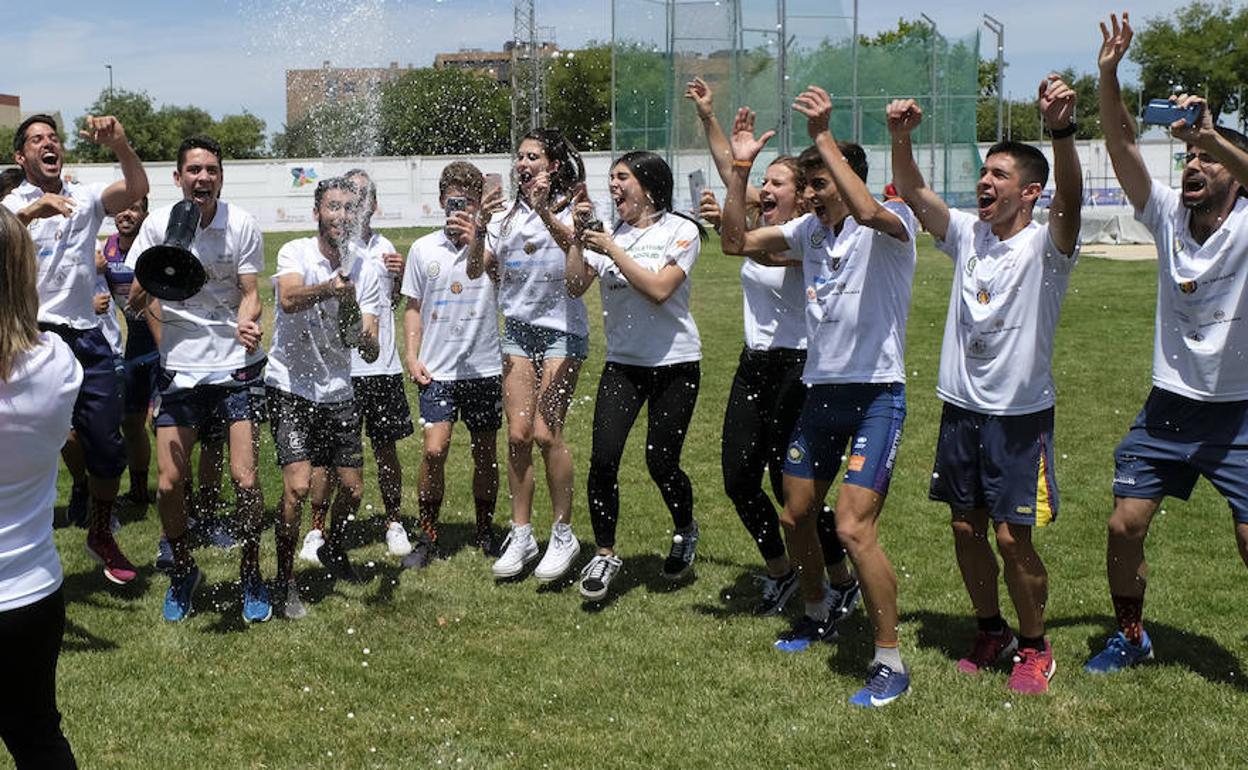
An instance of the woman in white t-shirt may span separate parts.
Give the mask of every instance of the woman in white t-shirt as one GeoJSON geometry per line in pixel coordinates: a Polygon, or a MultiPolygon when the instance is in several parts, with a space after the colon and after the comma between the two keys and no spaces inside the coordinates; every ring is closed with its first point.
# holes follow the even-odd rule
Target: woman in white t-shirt
{"type": "Polygon", "coordinates": [[[19,768],[76,768],[70,747],[61,731],[55,695],[57,663],[65,627],[65,604],[61,589],[63,573],[52,535],[53,509],[56,498],[57,457],[69,429],[73,408],[84,373],[67,344],[54,334],[38,330],[35,249],[25,229],[9,211],[0,206],[0,455],[6,459],[0,465],[0,638],[0,678],[5,692],[0,697],[0,735],[19,768]]]}
{"type": "Polygon", "coordinates": [[[556,580],[568,570],[581,548],[570,527],[574,465],[563,435],[564,423],[581,366],[588,353],[588,321],[583,301],[568,295],[564,281],[565,253],[573,237],[569,205],[571,194],[584,180],[584,168],[576,149],[554,129],[536,129],[523,136],[517,148],[513,169],[514,203],[504,212],[498,188],[487,194],[477,218],[478,235],[468,253],[467,274],[472,281],[487,272],[495,277],[498,288],[498,304],[503,316],[503,403],[508,425],[508,473],[512,519],[511,529],[491,570],[497,579],[517,578],[540,552],[530,523],[535,484],[532,451],[535,442],[543,455],[554,518],[549,546],[533,573],[541,583],[556,580]]]}
{"type": "Polygon", "coordinates": [[[567,252],[567,292],[578,297],[599,277],[607,352],[596,400],[587,498],[598,552],[581,573],[580,591],[588,600],[602,600],[622,564],[614,553],[619,504],[618,472],[627,437],[642,406],[648,404],[646,455],[648,469],[672,515],[675,532],[662,574],[672,580],[683,578],[692,567],[698,535],[690,480],[680,467],[680,456],[699,390],[701,349],[699,333],[689,310],[690,275],[706,231],[693,220],[672,211],[672,173],[665,160],[653,153],[638,150],[620,157],[610,171],[610,194],[616,205],[619,223],[610,236],[601,230],[583,193],[577,203],[578,236],[567,252]]]}

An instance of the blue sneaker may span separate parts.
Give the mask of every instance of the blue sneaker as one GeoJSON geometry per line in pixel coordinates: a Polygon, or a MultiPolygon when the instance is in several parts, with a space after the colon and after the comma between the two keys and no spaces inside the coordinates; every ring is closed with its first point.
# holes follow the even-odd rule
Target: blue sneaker
{"type": "Polygon", "coordinates": [[[193,566],[190,572],[185,575],[171,577],[171,584],[166,594],[163,609],[163,618],[170,622],[179,622],[183,620],[190,614],[192,597],[202,580],[202,573],[197,566],[193,566]]]}
{"type": "Polygon", "coordinates": [[[264,622],[270,619],[272,615],[272,608],[268,589],[258,575],[242,580],[243,602],[242,615],[245,622],[250,623],[264,622]]]}
{"type": "Polygon", "coordinates": [[[869,670],[865,686],[849,698],[850,704],[868,708],[879,707],[889,704],[908,691],[910,687],[910,677],[908,672],[897,672],[882,663],[874,663],[869,670]]]}
{"type": "Polygon", "coordinates": [[[1122,631],[1109,639],[1105,649],[1088,660],[1084,667],[1086,672],[1092,674],[1116,673],[1130,666],[1153,659],[1154,655],[1150,639],[1147,632],[1143,633],[1141,642],[1138,646],[1128,641],[1122,631]]]}
{"type": "Polygon", "coordinates": [[[820,642],[832,642],[838,634],[832,619],[821,621],[804,614],[794,623],[790,629],[779,636],[773,645],[776,649],[786,652],[795,653],[804,651],[814,644],[820,642]]]}

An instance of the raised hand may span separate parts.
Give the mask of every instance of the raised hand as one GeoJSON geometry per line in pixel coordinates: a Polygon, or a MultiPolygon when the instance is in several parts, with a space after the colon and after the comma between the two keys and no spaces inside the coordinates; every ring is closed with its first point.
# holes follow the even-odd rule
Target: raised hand
{"type": "Polygon", "coordinates": [[[333,296],[344,299],[355,297],[355,285],[349,278],[339,273],[335,273],[329,281],[331,293],[333,296]]]}
{"type": "Polygon", "coordinates": [[[734,118],[731,140],[732,151],[734,160],[753,162],[766,144],[775,134],[775,130],[768,130],[759,137],[755,137],[754,133],[756,114],[747,107],[741,107],[734,118]]]}
{"type": "Polygon", "coordinates": [[[476,240],[476,227],[471,216],[466,211],[453,211],[447,217],[445,231],[451,240],[461,245],[473,245],[476,240]]]}
{"type": "Polygon", "coordinates": [[[1217,136],[1212,116],[1206,102],[1202,97],[1185,94],[1171,96],[1170,101],[1180,108],[1188,108],[1199,105],[1199,114],[1194,125],[1189,125],[1186,119],[1175,121],[1170,127],[1172,136],[1177,140],[1201,147],[1207,147],[1216,142],[1217,136]]]}
{"type": "Polygon", "coordinates": [[[1115,15],[1111,14],[1109,28],[1103,20],[1100,24],[1103,40],[1098,56],[1098,66],[1102,73],[1116,71],[1128,48],[1133,37],[1133,30],[1130,24],[1128,12],[1124,11],[1121,20],[1115,15]]]}
{"type": "Polygon", "coordinates": [[[1067,127],[1074,119],[1074,114],[1077,96],[1075,91],[1061,79],[1059,75],[1052,73],[1040,82],[1038,93],[1038,104],[1044,119],[1045,126],[1052,131],[1067,127]]]}
{"type": "Polygon", "coordinates": [[[886,108],[886,124],[891,135],[896,136],[906,135],[912,132],[920,125],[923,116],[922,109],[914,99],[898,99],[892,101],[886,108]]]}
{"type": "Polygon", "coordinates": [[[709,85],[699,77],[696,77],[686,85],[684,96],[694,102],[695,107],[701,119],[707,119],[713,115],[713,92],[709,85]]]}
{"type": "Polygon", "coordinates": [[[820,135],[828,130],[829,120],[832,110],[832,102],[830,97],[824,89],[811,84],[807,89],[797,96],[792,106],[793,109],[806,116],[808,135],[813,140],[817,139],[820,135]]]}
{"type": "Polygon", "coordinates": [[[479,229],[487,226],[494,213],[501,211],[505,208],[503,201],[503,192],[501,186],[493,186],[487,191],[478,208],[476,216],[476,223],[479,229]]]}
{"type": "Polygon", "coordinates": [[[709,189],[703,188],[699,205],[699,217],[716,229],[720,227],[722,219],[722,211],[714,195],[709,189]]]}
{"type": "Polygon", "coordinates": [[[610,257],[614,260],[619,249],[612,248],[615,244],[610,234],[602,231],[585,229],[587,230],[582,231],[581,239],[587,249],[610,257]]]}
{"type": "Polygon", "coordinates": [[[29,221],[57,216],[59,215],[69,217],[73,215],[76,205],[71,197],[50,193],[45,193],[40,197],[21,211],[29,221]]]}
{"type": "Polygon", "coordinates": [[[107,146],[111,148],[126,141],[126,136],[121,123],[115,117],[109,116],[98,117],[87,115],[84,122],[84,129],[79,132],[80,136],[96,144],[107,146]]]}
{"type": "Polygon", "coordinates": [[[535,209],[539,210],[548,208],[551,189],[549,172],[543,171],[533,176],[528,192],[528,199],[531,206],[535,209]]]}

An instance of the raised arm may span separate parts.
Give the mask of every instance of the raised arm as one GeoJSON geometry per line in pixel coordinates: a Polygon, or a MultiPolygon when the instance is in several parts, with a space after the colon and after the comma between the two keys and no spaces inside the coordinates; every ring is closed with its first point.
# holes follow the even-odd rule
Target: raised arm
{"type": "MultiPolygon", "coordinates": [[[[1053,138],[1055,194],[1050,209],[1049,227],[1052,240],[1063,254],[1071,254],[1078,242],[1081,225],[1081,213],[1083,190],[1081,167],[1075,146],[1074,133],[1053,138]]],[[[1050,74],[1039,86],[1038,103],[1046,128],[1051,132],[1059,132],[1063,129],[1073,130],[1077,93],[1056,74],[1050,74]]]]}
{"type": "Polygon", "coordinates": [[[829,127],[829,119],[832,109],[831,98],[824,89],[811,84],[805,91],[798,95],[792,108],[806,116],[808,133],[817,148],[853,218],[860,224],[885,233],[902,241],[909,241],[909,234],[899,217],[888,210],[871,194],[864,181],[852,168],[844,157],[829,127]]]}
{"type": "Polygon", "coordinates": [[[541,219],[547,230],[560,248],[566,252],[571,246],[576,237],[573,227],[560,222],[551,206],[549,179],[549,172],[542,172],[534,176],[533,183],[529,191],[529,199],[534,209],[541,219]]]}
{"type": "Polygon", "coordinates": [[[283,313],[297,313],[305,311],[320,302],[335,296],[348,297],[354,295],[354,284],[337,273],[325,282],[306,286],[301,273],[285,273],[277,276],[279,303],[283,313]]]}
{"type": "Polygon", "coordinates": [[[892,138],[892,150],[893,180],[900,194],[927,231],[943,241],[946,237],[950,218],[949,208],[940,196],[927,186],[913,154],[911,134],[921,123],[923,114],[918,104],[912,98],[892,101],[886,109],[887,126],[892,138]]]}
{"type": "Polygon", "coordinates": [[[112,150],[121,167],[123,178],[107,187],[101,197],[106,212],[111,216],[127,208],[147,195],[149,191],[149,183],[141,161],[129,144],[122,125],[114,116],[95,117],[88,115],[85,120],[85,128],[79,134],[93,143],[105,145],[112,150]]]}
{"type": "Polygon", "coordinates": [[[732,172],[728,178],[721,225],[722,248],[725,254],[744,255],[751,252],[778,253],[788,249],[788,244],[780,228],[769,226],[746,230],[746,199],[749,173],[755,159],[770,138],[776,134],[772,130],[765,132],[758,139],[754,135],[755,113],[744,107],[739,109],[734,121],[731,147],[733,155],[732,172]]]}
{"type": "Polygon", "coordinates": [[[1131,204],[1137,209],[1143,209],[1147,204],[1151,191],[1151,179],[1136,142],[1135,120],[1123,101],[1118,76],[1118,67],[1128,48],[1133,35],[1128,13],[1124,12],[1120,23],[1117,16],[1111,14],[1111,26],[1100,23],[1103,41],[1098,57],[1099,77],[1098,101],[1100,118],[1108,153],[1117,178],[1131,204]]]}
{"type": "MultiPolygon", "coordinates": [[[[492,187],[486,194],[473,220],[475,226],[471,228],[473,237],[468,247],[466,271],[469,278],[474,280],[487,271],[494,277],[496,273],[496,257],[486,246],[488,225],[494,213],[503,209],[501,187],[492,187]]],[[[457,219],[453,213],[451,220],[457,219]]],[[[469,229],[465,228],[465,237],[469,229]]]]}
{"type": "MultiPolygon", "coordinates": [[[[722,182],[727,186],[732,172],[733,156],[730,141],[718,122],[713,110],[713,91],[704,80],[696,77],[686,85],[685,96],[693,102],[703,127],[714,164],[722,182]]],[[[759,205],[758,189],[747,182],[746,202],[748,207],[759,205]]]]}

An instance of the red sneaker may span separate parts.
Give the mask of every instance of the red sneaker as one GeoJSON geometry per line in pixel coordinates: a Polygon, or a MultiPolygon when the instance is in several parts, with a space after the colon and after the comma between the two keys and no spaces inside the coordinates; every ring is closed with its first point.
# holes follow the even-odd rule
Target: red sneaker
{"type": "Polygon", "coordinates": [[[1046,638],[1044,650],[1020,648],[1014,658],[1014,666],[1008,682],[1009,689],[1014,692],[1026,694],[1040,694],[1047,693],[1049,689],[1049,681],[1057,669],[1049,641],[1046,638]]]}
{"type": "Polygon", "coordinates": [[[135,568],[122,552],[111,533],[97,537],[88,534],[86,546],[86,552],[94,559],[104,565],[103,573],[106,578],[112,582],[120,585],[124,585],[132,581],[138,575],[135,568]]]}
{"type": "Polygon", "coordinates": [[[1010,657],[1017,648],[1017,640],[1013,632],[1007,628],[1001,633],[992,633],[981,630],[977,632],[971,651],[967,656],[958,661],[957,666],[958,670],[964,673],[974,674],[982,670],[1010,657]]]}

